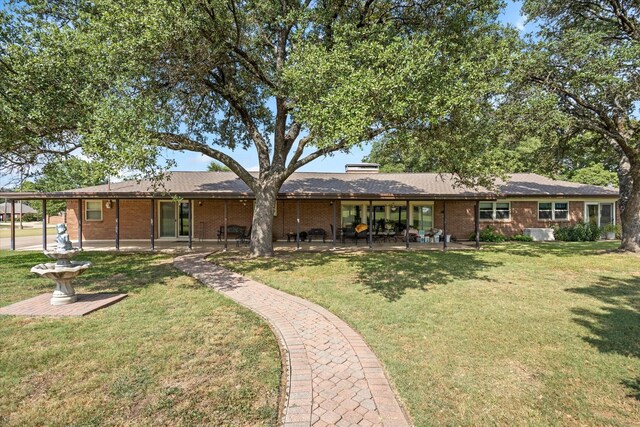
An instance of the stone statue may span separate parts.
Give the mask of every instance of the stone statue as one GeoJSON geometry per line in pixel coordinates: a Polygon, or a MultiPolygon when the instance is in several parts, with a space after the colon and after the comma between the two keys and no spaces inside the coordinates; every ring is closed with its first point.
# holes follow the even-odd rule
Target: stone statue
{"type": "Polygon", "coordinates": [[[63,223],[56,226],[57,233],[56,244],[57,244],[56,251],[61,252],[72,250],[72,244],[68,236],[66,224],[63,223]]]}

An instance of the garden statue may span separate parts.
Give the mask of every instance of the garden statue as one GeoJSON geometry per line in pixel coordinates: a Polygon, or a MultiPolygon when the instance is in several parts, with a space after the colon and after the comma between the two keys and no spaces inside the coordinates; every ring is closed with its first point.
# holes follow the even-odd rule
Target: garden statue
{"type": "Polygon", "coordinates": [[[56,244],[57,244],[56,251],[61,252],[72,250],[72,244],[68,236],[66,224],[62,223],[56,226],[57,233],[56,244]]]}

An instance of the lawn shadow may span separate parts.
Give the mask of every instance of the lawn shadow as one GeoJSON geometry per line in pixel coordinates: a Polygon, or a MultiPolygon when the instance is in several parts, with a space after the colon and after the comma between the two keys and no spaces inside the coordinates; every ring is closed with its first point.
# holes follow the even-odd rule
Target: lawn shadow
{"type": "Polygon", "coordinates": [[[578,255],[601,255],[613,252],[617,249],[618,244],[610,242],[559,242],[508,242],[503,244],[484,246],[487,248],[513,255],[529,257],[541,257],[546,255],[550,255],[560,257],[572,257],[578,255]]]}
{"type": "Polygon", "coordinates": [[[335,252],[280,252],[271,258],[251,259],[242,254],[214,254],[209,259],[235,271],[249,275],[254,271],[269,269],[279,272],[289,272],[304,267],[323,266],[338,260],[348,262],[355,267],[357,274],[356,283],[363,285],[367,292],[377,293],[389,301],[398,301],[409,289],[427,290],[431,285],[446,284],[462,280],[490,280],[481,272],[502,265],[502,262],[495,262],[482,259],[479,253],[472,251],[452,251],[448,252],[430,251],[411,252],[401,251],[365,251],[335,252]]]}
{"type": "MultiPolygon", "coordinates": [[[[580,308],[571,309],[575,316],[574,321],[588,330],[591,334],[582,338],[603,353],[614,353],[629,357],[640,358],[640,277],[633,277],[624,279],[605,276],[601,276],[597,283],[587,287],[566,289],[570,292],[590,296],[597,299],[605,304],[600,310],[591,310],[580,308]]],[[[640,399],[640,379],[623,380],[623,384],[632,390],[632,397],[640,399]]]]}
{"type": "Polygon", "coordinates": [[[476,251],[451,251],[447,252],[431,251],[422,252],[393,252],[372,254],[353,258],[352,262],[358,267],[358,281],[371,292],[379,294],[389,301],[397,301],[410,289],[426,291],[432,285],[444,285],[459,281],[472,280],[490,280],[483,272],[499,266],[504,263],[483,259],[476,251]]]}

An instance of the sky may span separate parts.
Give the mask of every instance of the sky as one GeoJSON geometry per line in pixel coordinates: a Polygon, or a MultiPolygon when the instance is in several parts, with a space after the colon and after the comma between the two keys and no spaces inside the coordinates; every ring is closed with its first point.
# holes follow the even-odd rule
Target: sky
{"type": "MultiPolygon", "coordinates": [[[[316,172],[344,172],[344,165],[351,163],[360,163],[364,157],[370,152],[370,145],[365,145],[361,147],[353,147],[349,153],[335,153],[330,156],[317,159],[299,169],[299,171],[316,172]]],[[[176,161],[176,165],[172,170],[185,171],[205,171],[211,159],[198,153],[186,152],[179,152],[174,154],[170,157],[176,161]]],[[[508,1],[505,9],[500,17],[500,21],[506,24],[509,24],[521,31],[527,31],[529,27],[526,23],[526,17],[521,14],[521,9],[522,3],[518,1],[508,1]]],[[[258,170],[258,164],[257,156],[254,148],[252,146],[247,150],[222,150],[233,157],[248,170],[258,170]]],[[[306,150],[309,153],[313,150],[306,150]]]]}
{"type": "MultiPolygon", "coordinates": [[[[370,145],[364,145],[360,147],[353,147],[349,153],[334,153],[329,156],[317,159],[302,167],[299,171],[328,172],[344,172],[345,165],[351,163],[360,163],[370,151],[370,145]]],[[[198,153],[188,152],[166,152],[166,156],[175,160],[176,165],[172,170],[187,171],[206,171],[211,159],[198,153]]],[[[499,19],[502,23],[508,24],[521,31],[531,31],[531,24],[527,25],[525,16],[521,14],[522,1],[508,1],[499,19]]],[[[254,148],[251,147],[247,150],[238,149],[234,151],[228,150],[221,150],[229,154],[248,170],[258,170],[257,156],[254,148]]],[[[14,178],[10,176],[0,176],[0,188],[10,183],[14,178]]],[[[313,150],[306,150],[307,155],[313,150]]],[[[2,0],[0,0],[0,8],[2,8],[2,0]]]]}

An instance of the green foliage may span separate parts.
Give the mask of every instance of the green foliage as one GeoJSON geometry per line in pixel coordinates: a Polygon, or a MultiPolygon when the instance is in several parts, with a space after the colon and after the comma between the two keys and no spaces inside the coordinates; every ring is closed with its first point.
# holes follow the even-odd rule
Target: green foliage
{"type": "Polygon", "coordinates": [[[601,235],[601,230],[596,224],[588,223],[580,223],[566,227],[562,227],[554,226],[554,239],[560,241],[596,241],[600,239],[601,235]]]}
{"type": "Polygon", "coordinates": [[[532,242],[533,240],[534,239],[530,236],[521,234],[517,234],[508,238],[508,240],[512,241],[527,242],[532,242]]]}
{"type": "Polygon", "coordinates": [[[213,172],[225,171],[229,171],[231,170],[227,167],[217,162],[213,161],[208,164],[207,170],[213,172]]]}
{"type": "Polygon", "coordinates": [[[602,164],[597,163],[589,166],[572,171],[568,176],[570,181],[593,185],[606,186],[610,185],[617,186],[619,182],[617,173],[609,170],[606,170],[602,164]]]}
{"type": "MultiPolygon", "coordinates": [[[[487,226],[480,230],[480,241],[485,242],[492,242],[497,243],[504,242],[507,238],[501,233],[492,226],[487,226]]],[[[475,240],[475,232],[469,235],[469,240],[475,240]]]]}

